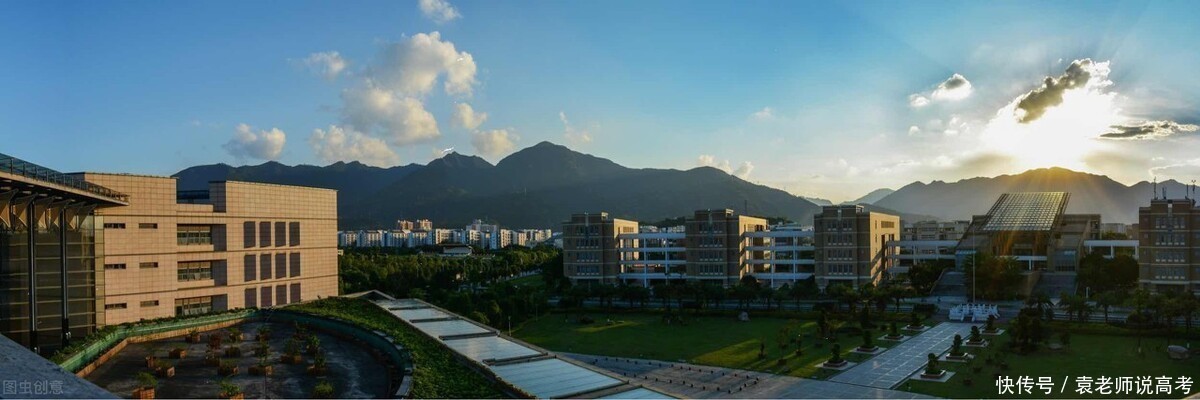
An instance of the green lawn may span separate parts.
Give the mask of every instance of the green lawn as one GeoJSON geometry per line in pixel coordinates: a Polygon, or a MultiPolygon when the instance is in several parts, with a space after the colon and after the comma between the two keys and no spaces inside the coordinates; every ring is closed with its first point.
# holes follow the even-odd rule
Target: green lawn
{"type": "MultiPolygon", "coordinates": [[[[750,322],[740,322],[732,317],[686,317],[686,325],[667,325],[661,321],[661,314],[606,314],[593,312],[589,314],[598,321],[589,325],[582,325],[562,314],[552,314],[527,323],[514,332],[515,337],[551,350],[577,353],[688,362],[698,364],[771,372],[795,376],[824,378],[831,374],[825,370],[819,370],[816,365],[830,358],[830,346],[814,347],[813,333],[816,329],[816,322],[773,318],[751,318],[750,322]],[[777,333],[785,326],[789,326],[802,337],[802,355],[796,356],[794,343],[783,349],[778,348],[777,333]],[[761,344],[765,344],[767,356],[764,360],[758,357],[761,344]],[[780,358],[786,359],[784,365],[777,364],[780,358]],[[610,318],[614,321],[610,326],[606,321],[610,318]]],[[[856,362],[870,357],[848,353],[862,342],[861,336],[848,337],[843,335],[839,340],[845,358],[856,362]]],[[[876,340],[875,344],[886,348],[893,343],[876,340]]],[[[882,331],[876,330],[872,337],[882,336],[882,331]]]]}
{"type": "MultiPolygon", "coordinates": [[[[1007,394],[1003,397],[1039,398],[1044,397],[1102,397],[1114,398],[1135,396],[1107,395],[1082,396],[1074,391],[1077,384],[1074,378],[1081,376],[1096,378],[1102,376],[1110,377],[1167,376],[1171,377],[1190,376],[1194,382],[1200,382],[1200,359],[1194,358],[1184,361],[1169,360],[1165,353],[1166,340],[1161,338],[1143,339],[1144,357],[1136,353],[1137,338],[1131,337],[1075,334],[1071,336],[1071,345],[1067,349],[1056,351],[1046,349],[1027,355],[1011,353],[1001,346],[992,346],[982,350],[972,348],[967,351],[978,355],[971,366],[955,363],[941,363],[942,367],[957,373],[947,383],[938,383],[911,381],[902,384],[898,389],[948,398],[999,398],[995,381],[995,374],[1006,375],[1010,377],[1029,376],[1036,382],[1039,376],[1051,376],[1055,384],[1054,393],[1046,396],[1040,391],[1035,395],[1012,396],[1007,394]],[[988,356],[999,357],[1010,365],[1005,371],[994,365],[987,365],[985,361],[988,356]],[[1065,377],[1071,377],[1066,386],[1066,393],[1057,393],[1065,377]],[[973,382],[971,386],[963,384],[969,377],[973,382]],[[972,372],[975,366],[982,367],[979,373],[972,372]]],[[[1177,391],[1174,395],[1165,397],[1182,398],[1187,396],[1177,391]]],[[[1200,385],[1193,383],[1192,393],[1200,392],[1200,385]]],[[[1000,341],[1006,341],[1007,337],[1002,336],[1000,341]]]]}

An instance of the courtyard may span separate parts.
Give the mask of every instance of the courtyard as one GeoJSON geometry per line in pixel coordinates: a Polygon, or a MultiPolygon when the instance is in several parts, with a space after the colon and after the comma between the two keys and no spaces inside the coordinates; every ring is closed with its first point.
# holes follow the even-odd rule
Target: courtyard
{"type": "Polygon", "coordinates": [[[386,363],[376,358],[371,351],[354,342],[344,340],[320,331],[308,330],[308,334],[316,337],[327,366],[323,376],[316,376],[308,371],[316,356],[305,351],[301,352],[302,363],[296,364],[284,364],[279,361],[297,331],[291,323],[254,321],[235,326],[246,336],[240,343],[233,343],[228,339],[229,329],[202,332],[200,343],[187,343],[183,336],[130,344],[122,351],[89,374],[86,379],[119,396],[128,397],[139,385],[137,373],[154,371],[147,366],[146,357],[151,355],[173,367],[176,371],[173,377],[158,377],[157,398],[219,398],[222,383],[236,385],[246,398],[312,398],[319,383],[328,382],[337,398],[370,398],[387,397],[389,384],[386,363]],[[238,372],[227,377],[218,374],[218,367],[205,361],[209,337],[213,334],[223,335],[223,348],[238,347],[242,352],[241,356],[227,357],[222,354],[221,361],[237,366],[238,372]],[[269,376],[250,375],[249,368],[258,366],[261,360],[254,354],[259,345],[254,335],[265,327],[269,327],[271,332],[266,342],[271,354],[265,359],[272,365],[273,373],[269,376]],[[171,358],[168,353],[177,348],[186,349],[187,355],[180,359],[171,358]]]}

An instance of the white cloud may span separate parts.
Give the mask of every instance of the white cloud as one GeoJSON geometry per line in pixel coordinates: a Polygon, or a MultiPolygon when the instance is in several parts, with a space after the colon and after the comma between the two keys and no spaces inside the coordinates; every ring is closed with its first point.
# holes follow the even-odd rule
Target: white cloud
{"type": "Polygon", "coordinates": [[[751,173],[755,168],[753,164],[749,161],[744,161],[737,169],[733,171],[732,175],[744,180],[748,179],[751,173]]]}
{"type": "Polygon", "coordinates": [[[425,17],[439,24],[445,23],[462,17],[455,7],[445,0],[419,0],[418,5],[420,10],[425,17]]]}
{"type": "Polygon", "coordinates": [[[499,129],[495,130],[473,132],[471,142],[476,151],[484,155],[494,157],[506,154],[512,152],[515,148],[515,142],[520,139],[516,134],[512,133],[505,129],[499,129]]]}
{"type": "Polygon", "coordinates": [[[421,33],[414,35],[406,40],[388,45],[382,52],[375,65],[369,71],[370,78],[374,84],[388,90],[413,95],[424,95],[431,91],[440,77],[444,76],[443,88],[447,94],[454,95],[471,96],[475,82],[477,67],[471,54],[458,51],[452,42],[442,40],[439,32],[421,33]]]}
{"type": "Polygon", "coordinates": [[[1193,159],[1179,163],[1150,168],[1149,173],[1157,178],[1160,182],[1165,180],[1172,179],[1182,182],[1189,182],[1197,176],[1200,176],[1200,159],[1193,159]]]}
{"type": "Polygon", "coordinates": [[[752,119],[759,120],[765,120],[770,119],[774,117],[774,110],[770,107],[765,107],[758,111],[754,112],[751,116],[752,119]]]}
{"type": "Polygon", "coordinates": [[[930,103],[929,99],[924,96],[917,94],[913,94],[909,96],[909,103],[910,107],[917,108],[925,107],[930,103]]]}
{"type": "Polygon", "coordinates": [[[254,132],[253,128],[244,123],[238,125],[233,138],[222,146],[229,154],[239,160],[253,159],[270,160],[278,159],[286,142],[286,133],[276,127],[270,130],[254,132]]]}
{"type": "Polygon", "coordinates": [[[303,60],[303,64],[313,73],[321,76],[328,80],[333,80],[348,66],[348,62],[336,51],[313,53],[303,60]]]}
{"type": "Polygon", "coordinates": [[[398,155],[390,149],[383,140],[365,135],[359,132],[341,127],[330,125],[327,130],[315,129],[309,139],[309,143],[319,158],[328,163],[339,161],[359,161],[365,164],[381,167],[388,167],[398,164],[400,160],[398,155]]]}
{"type": "Polygon", "coordinates": [[[972,85],[966,78],[959,74],[955,73],[946,80],[940,83],[932,93],[930,97],[935,100],[944,101],[952,101],[961,100],[967,97],[971,94],[973,89],[972,85]]]}
{"type": "Polygon", "coordinates": [[[578,129],[571,124],[564,112],[560,111],[559,116],[564,128],[564,138],[570,143],[577,146],[589,143],[593,140],[590,132],[585,129],[578,129]]]}
{"type": "Polygon", "coordinates": [[[487,120],[488,114],[485,112],[477,112],[467,103],[457,103],[452,116],[452,124],[469,130],[474,130],[487,120]]]}
{"type": "Polygon", "coordinates": [[[945,102],[962,100],[969,96],[973,90],[972,84],[966,78],[960,74],[955,73],[950,77],[936,85],[932,91],[911,94],[908,99],[910,107],[915,108],[921,108],[929,105],[934,101],[945,102]]]}
{"type": "Polygon", "coordinates": [[[404,96],[394,92],[369,85],[352,87],[342,92],[344,107],[342,111],[345,122],[356,130],[373,134],[387,139],[390,143],[400,146],[431,141],[439,138],[440,134],[435,117],[424,108],[423,102],[417,98],[404,96]]]}
{"type": "Polygon", "coordinates": [[[918,126],[914,125],[913,125],[908,128],[908,135],[911,136],[919,135],[921,131],[921,130],[918,126]]]}

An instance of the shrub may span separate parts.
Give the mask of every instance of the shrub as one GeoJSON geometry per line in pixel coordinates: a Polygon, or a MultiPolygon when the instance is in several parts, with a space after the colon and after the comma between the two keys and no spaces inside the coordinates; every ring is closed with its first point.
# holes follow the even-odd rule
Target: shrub
{"type": "Polygon", "coordinates": [[[331,383],[326,381],[322,381],[317,383],[312,392],[312,397],[318,399],[330,399],[334,398],[334,389],[331,383]]]}
{"type": "Polygon", "coordinates": [[[152,374],[147,372],[139,372],[136,376],[136,381],[137,379],[140,388],[147,388],[145,389],[155,388],[159,385],[156,377],[152,374]]]}

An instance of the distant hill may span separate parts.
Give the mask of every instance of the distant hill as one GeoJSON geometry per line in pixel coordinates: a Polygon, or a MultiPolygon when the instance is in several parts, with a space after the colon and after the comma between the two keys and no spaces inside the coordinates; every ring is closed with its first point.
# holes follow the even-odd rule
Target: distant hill
{"type": "MultiPolygon", "coordinates": [[[[1147,205],[1152,195],[1152,184],[1144,181],[1131,186],[1124,185],[1105,176],[1079,172],[1061,168],[1031,169],[1021,174],[966,179],[951,183],[935,181],[929,183],[915,182],[905,186],[875,202],[875,205],[910,213],[931,215],[944,220],[959,219],[968,219],[973,215],[985,214],[1001,193],[1009,192],[1038,191],[1063,191],[1071,194],[1067,210],[1071,213],[1101,213],[1104,222],[1136,223],[1138,207],[1147,205]]],[[[1183,197],[1186,186],[1173,180],[1159,183],[1160,190],[1165,187],[1169,197],[1183,197]]]]}
{"type": "Polygon", "coordinates": [[[655,221],[691,213],[697,209],[731,208],[750,215],[785,217],[797,221],[809,221],[819,207],[811,202],[777,189],[750,183],[714,168],[701,167],[688,170],[627,168],[606,159],[580,153],[550,142],[543,142],[512,154],[493,165],[478,157],[451,153],[426,165],[413,164],[384,169],[353,163],[339,163],[324,167],[302,165],[292,167],[272,162],[256,166],[232,167],[222,164],[193,167],[178,172],[180,190],[204,188],[207,181],[229,179],[331,188],[339,190],[339,227],[345,229],[391,227],[398,218],[430,218],[436,226],[460,227],[475,218],[489,218],[509,227],[556,227],[572,213],[606,211],[616,217],[645,221],[655,221]]]}
{"type": "Polygon", "coordinates": [[[877,189],[849,203],[854,204],[875,204],[879,200],[895,192],[894,190],[886,188],[880,188],[882,189],[877,189]]]}
{"type": "Polygon", "coordinates": [[[801,197],[819,206],[824,206],[833,205],[832,201],[827,199],[814,197],[803,196],[801,197]]]}

